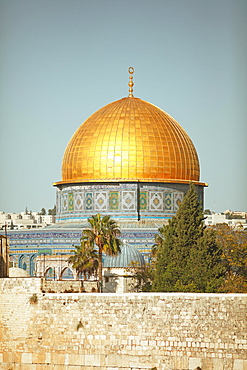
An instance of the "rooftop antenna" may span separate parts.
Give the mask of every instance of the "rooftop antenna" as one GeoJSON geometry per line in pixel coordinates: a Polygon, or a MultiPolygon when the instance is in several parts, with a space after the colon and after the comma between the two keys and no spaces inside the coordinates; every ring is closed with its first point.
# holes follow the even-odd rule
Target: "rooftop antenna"
{"type": "Polygon", "coordinates": [[[134,85],[133,80],[132,82],[133,78],[132,74],[134,73],[134,69],[133,67],[129,67],[128,69],[129,75],[130,73],[129,80],[129,84],[128,82],[129,89],[129,93],[128,97],[133,97],[133,88],[132,88],[134,85]]]}

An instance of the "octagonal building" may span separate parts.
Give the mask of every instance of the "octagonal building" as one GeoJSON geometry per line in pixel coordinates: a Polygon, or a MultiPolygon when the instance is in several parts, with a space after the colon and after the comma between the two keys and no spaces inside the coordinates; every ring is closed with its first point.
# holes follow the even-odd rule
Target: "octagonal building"
{"type": "Polygon", "coordinates": [[[93,214],[110,215],[119,223],[122,233],[122,237],[129,243],[135,246],[144,253],[148,252],[158,227],[162,225],[175,214],[191,182],[196,185],[199,200],[203,203],[203,189],[207,184],[200,182],[200,167],[197,152],[193,143],[188,135],[178,122],[166,112],[152,104],[133,96],[133,68],[129,68],[129,95],[105,106],[97,111],[84,121],[71,138],[65,150],[62,162],[62,180],[53,184],[57,189],[56,203],[57,209],[57,218],[56,223],[62,228],[85,226],[88,217],[93,214]]]}

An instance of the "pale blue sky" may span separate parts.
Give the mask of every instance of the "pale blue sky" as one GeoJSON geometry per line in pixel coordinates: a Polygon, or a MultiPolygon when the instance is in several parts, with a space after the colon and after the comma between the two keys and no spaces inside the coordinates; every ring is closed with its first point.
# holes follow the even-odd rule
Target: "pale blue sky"
{"type": "Polygon", "coordinates": [[[11,212],[25,211],[25,207],[34,211],[51,208],[55,203],[55,190],[51,183],[61,180],[61,164],[64,150],[72,134],[86,118],[103,106],[128,95],[128,66],[134,66],[134,95],[158,106],[174,117],[188,133],[197,148],[201,166],[201,181],[209,183],[209,188],[205,189],[205,207],[218,212],[228,209],[247,211],[247,152],[246,148],[247,126],[247,0],[131,0],[0,0],[1,43],[0,132],[0,211],[11,212]]]}

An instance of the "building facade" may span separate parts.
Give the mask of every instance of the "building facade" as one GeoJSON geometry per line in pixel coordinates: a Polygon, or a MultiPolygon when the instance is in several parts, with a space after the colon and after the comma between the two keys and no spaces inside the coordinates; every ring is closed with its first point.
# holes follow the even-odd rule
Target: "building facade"
{"type": "Polygon", "coordinates": [[[53,215],[44,215],[37,212],[28,212],[14,213],[10,213],[0,212],[0,229],[16,230],[25,229],[33,229],[42,228],[51,225],[55,223],[55,216],[53,215]]]}

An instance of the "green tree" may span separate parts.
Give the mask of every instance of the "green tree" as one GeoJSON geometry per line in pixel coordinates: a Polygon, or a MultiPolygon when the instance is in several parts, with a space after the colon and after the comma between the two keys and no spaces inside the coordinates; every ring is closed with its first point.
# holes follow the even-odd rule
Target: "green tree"
{"type": "Polygon", "coordinates": [[[49,209],[48,211],[48,215],[56,215],[56,205],[54,205],[53,209],[49,209]]]}
{"type": "Polygon", "coordinates": [[[82,240],[87,242],[90,246],[96,245],[98,248],[98,272],[100,288],[100,291],[102,291],[102,257],[103,253],[111,256],[116,255],[121,252],[120,245],[121,243],[119,238],[121,234],[118,226],[116,222],[107,215],[101,218],[101,214],[97,214],[88,219],[90,227],[83,230],[82,236],[82,240]]]}
{"type": "Polygon", "coordinates": [[[42,208],[40,212],[39,211],[39,215],[46,215],[46,212],[45,208],[42,208]]]}
{"type": "Polygon", "coordinates": [[[158,236],[155,238],[156,243],[152,247],[150,256],[150,260],[147,264],[147,262],[143,265],[142,265],[138,262],[133,262],[133,260],[127,270],[132,276],[133,278],[131,285],[132,290],[136,292],[147,292],[152,291],[152,285],[154,274],[154,265],[155,267],[157,253],[158,245],[160,245],[161,240],[160,236],[156,235],[158,236]]]}
{"type": "Polygon", "coordinates": [[[159,229],[159,235],[156,239],[157,246],[157,261],[155,265],[153,288],[154,291],[172,291],[195,292],[209,292],[216,291],[222,280],[222,276],[224,272],[221,261],[221,250],[216,241],[216,233],[206,231],[203,223],[204,217],[201,205],[197,195],[195,185],[191,184],[188,191],[175,216],[170,220],[167,225],[159,229]]]}
{"type": "Polygon", "coordinates": [[[72,267],[75,268],[78,275],[82,275],[83,274],[85,281],[89,277],[97,272],[98,264],[98,257],[97,253],[94,249],[94,245],[92,245],[86,241],[82,240],[81,241],[81,245],[79,246],[75,246],[75,250],[71,251],[75,254],[71,256],[70,256],[68,260],[69,263],[72,264],[72,267]]]}
{"type": "Polygon", "coordinates": [[[247,293],[247,232],[241,227],[235,230],[226,224],[219,224],[211,228],[216,232],[218,242],[221,246],[223,253],[222,257],[224,265],[226,266],[226,273],[224,281],[220,289],[221,292],[234,293],[247,293]]]}
{"type": "Polygon", "coordinates": [[[137,292],[149,292],[152,290],[153,272],[153,262],[151,258],[151,261],[142,265],[138,262],[133,261],[131,262],[129,267],[125,268],[132,277],[131,286],[132,291],[137,292]]]}

